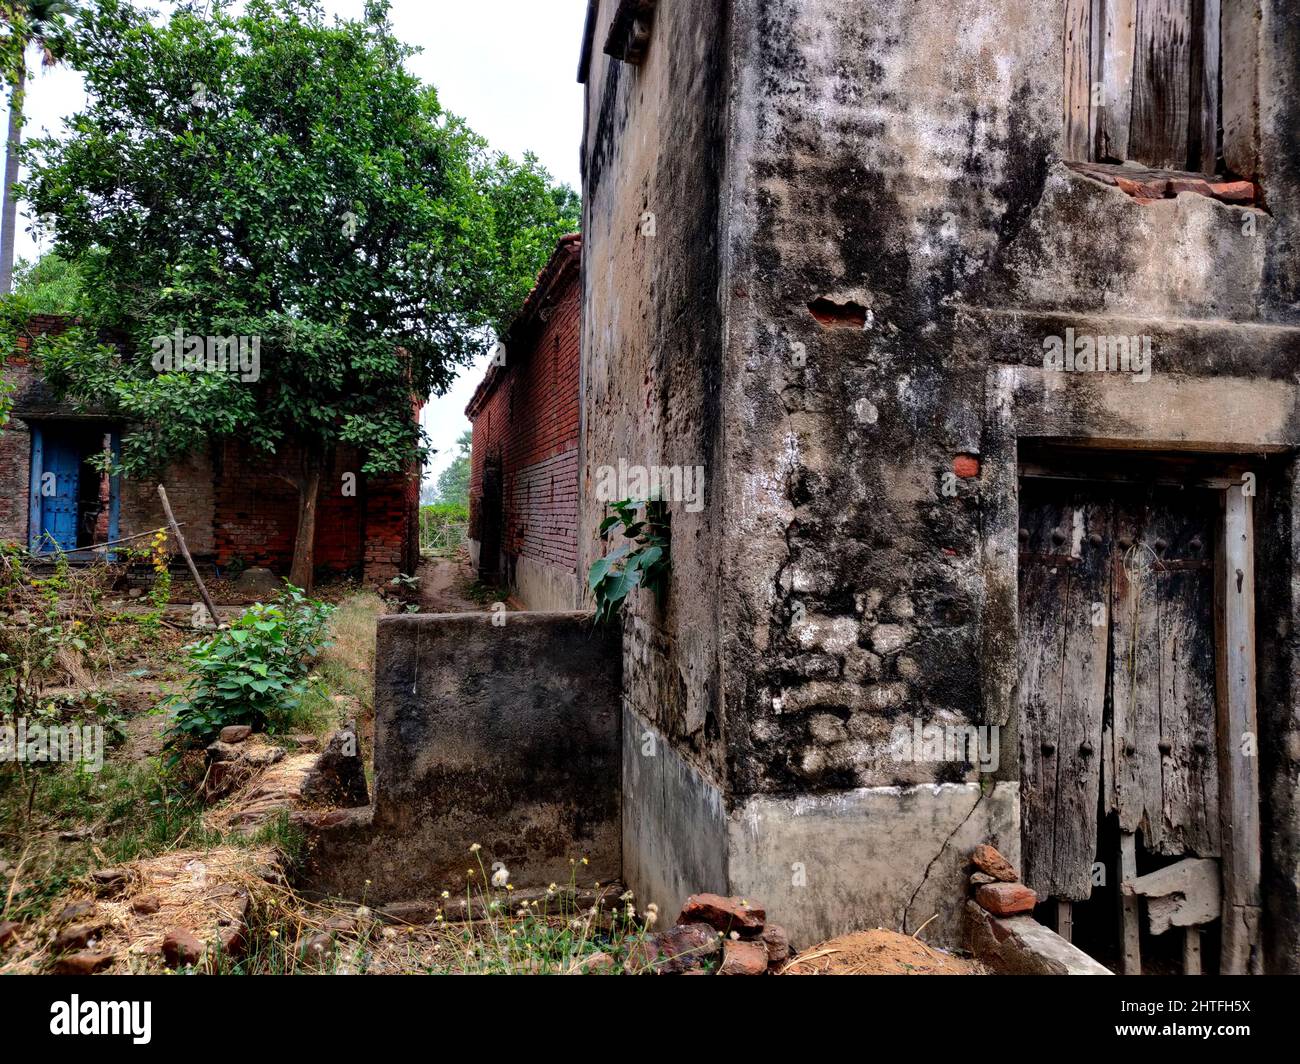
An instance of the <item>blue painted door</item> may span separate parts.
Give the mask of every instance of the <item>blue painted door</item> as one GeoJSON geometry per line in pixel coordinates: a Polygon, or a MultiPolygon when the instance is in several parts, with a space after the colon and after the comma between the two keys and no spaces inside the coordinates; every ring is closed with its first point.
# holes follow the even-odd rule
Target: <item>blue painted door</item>
{"type": "Polygon", "coordinates": [[[77,548],[78,492],[80,453],[74,443],[58,434],[47,430],[43,435],[43,466],[41,488],[41,523],[40,552],[52,552],[56,546],[67,553],[77,548]]]}

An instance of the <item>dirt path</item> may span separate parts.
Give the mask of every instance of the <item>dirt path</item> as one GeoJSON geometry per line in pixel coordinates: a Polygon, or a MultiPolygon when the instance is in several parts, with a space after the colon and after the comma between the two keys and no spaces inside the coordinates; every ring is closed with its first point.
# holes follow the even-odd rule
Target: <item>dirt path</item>
{"type": "Polygon", "coordinates": [[[467,596],[462,590],[473,581],[473,575],[466,560],[462,556],[455,559],[437,558],[425,558],[417,572],[420,579],[421,611],[428,613],[450,613],[482,611],[486,608],[467,596]]]}

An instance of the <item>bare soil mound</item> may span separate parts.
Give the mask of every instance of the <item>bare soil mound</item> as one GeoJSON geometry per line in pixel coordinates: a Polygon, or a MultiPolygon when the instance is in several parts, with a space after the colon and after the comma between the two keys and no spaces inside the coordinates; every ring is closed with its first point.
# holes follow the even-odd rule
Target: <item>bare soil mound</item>
{"type": "Polygon", "coordinates": [[[800,953],[787,964],[780,974],[785,975],[976,975],[987,974],[979,964],[936,949],[910,936],[883,929],[877,929],[847,934],[820,944],[800,953]]]}

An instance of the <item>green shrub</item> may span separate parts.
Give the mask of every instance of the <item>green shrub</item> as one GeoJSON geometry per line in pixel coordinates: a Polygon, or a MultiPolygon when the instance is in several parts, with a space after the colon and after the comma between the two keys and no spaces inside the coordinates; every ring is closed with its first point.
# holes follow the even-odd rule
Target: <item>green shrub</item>
{"type": "Polygon", "coordinates": [[[183,695],[172,700],[176,715],[168,734],[172,745],[181,747],[206,743],[227,725],[246,724],[257,730],[280,731],[295,718],[309,687],[311,661],[326,643],[326,623],[333,607],[305,596],[301,590],[290,586],[268,605],[258,604],[245,611],[228,627],[186,648],[192,676],[183,695]]]}
{"type": "Polygon", "coordinates": [[[468,504],[461,502],[437,502],[439,503],[423,504],[420,508],[421,514],[432,521],[459,522],[467,522],[469,518],[468,504]]]}
{"type": "Polygon", "coordinates": [[[469,514],[467,504],[460,502],[441,502],[420,506],[420,543],[422,552],[444,557],[454,557],[464,544],[468,528],[469,514]]]}

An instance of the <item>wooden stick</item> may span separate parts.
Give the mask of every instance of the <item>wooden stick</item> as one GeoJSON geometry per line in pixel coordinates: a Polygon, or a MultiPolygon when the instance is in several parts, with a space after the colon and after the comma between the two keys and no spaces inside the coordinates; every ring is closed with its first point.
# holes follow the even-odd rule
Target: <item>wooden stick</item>
{"type": "Polygon", "coordinates": [[[1122,956],[1122,971],[1124,975],[1141,975],[1140,935],[1140,902],[1138,897],[1124,890],[1124,885],[1136,878],[1136,850],[1134,833],[1121,832],[1121,850],[1120,871],[1121,875],[1120,904],[1120,925],[1122,956]]]}
{"type": "Polygon", "coordinates": [[[1200,927],[1190,926],[1184,929],[1184,975],[1202,975],[1201,956],[1201,936],[1200,927]]]}
{"type": "MultiPolygon", "coordinates": [[[[167,526],[162,527],[106,542],[89,544],[83,547],[77,547],[67,551],[60,549],[48,555],[37,554],[30,551],[27,552],[28,556],[37,560],[50,557],[55,553],[69,555],[91,553],[101,551],[111,547],[153,535],[160,531],[164,531],[167,526]]],[[[181,522],[177,527],[185,527],[185,523],[181,522]]]]}
{"type": "Polygon", "coordinates": [[[183,556],[214,626],[219,627],[219,619],[216,609],[200,576],[173,514],[164,486],[159,483],[158,492],[166,518],[178,542],[183,556]]]}
{"type": "MultiPolygon", "coordinates": [[[[77,551],[100,550],[150,536],[165,530],[166,526],[110,541],[91,544],[86,547],[76,549],[77,551]]],[[[177,523],[177,528],[184,527],[184,523],[177,523]]]]}
{"type": "Polygon", "coordinates": [[[1072,906],[1072,901],[1067,899],[1057,899],[1057,934],[1067,942],[1072,942],[1073,919],[1072,906]]]}

